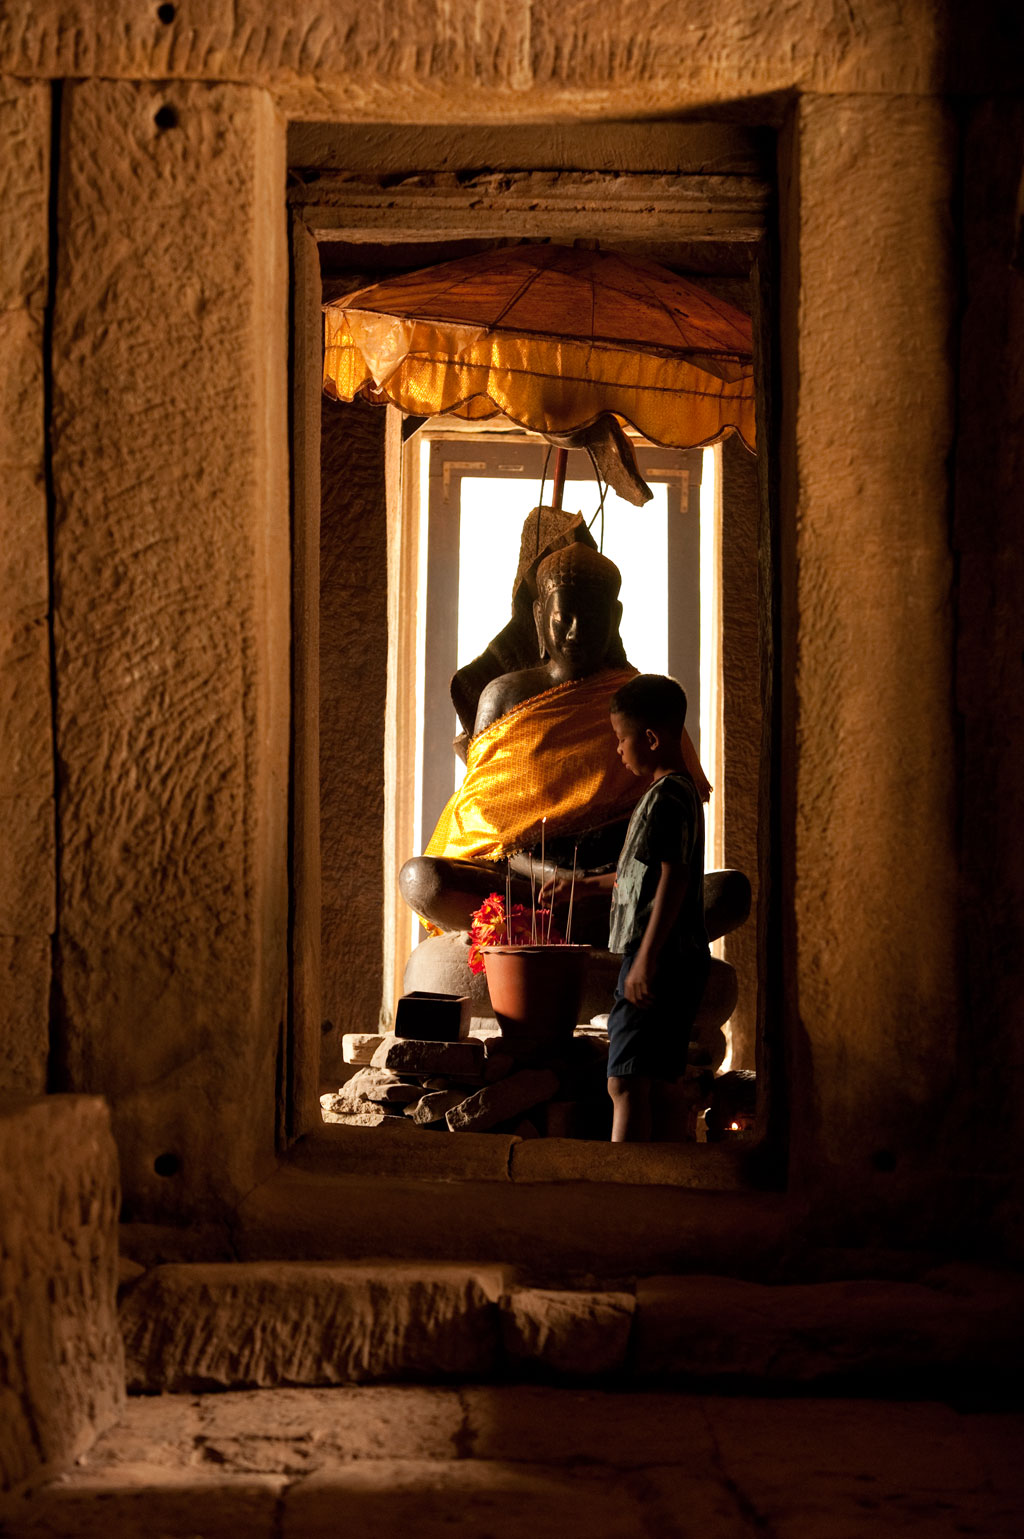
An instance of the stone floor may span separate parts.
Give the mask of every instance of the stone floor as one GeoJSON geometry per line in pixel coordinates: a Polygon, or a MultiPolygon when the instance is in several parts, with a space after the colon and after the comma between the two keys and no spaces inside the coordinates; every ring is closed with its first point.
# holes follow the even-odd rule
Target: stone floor
{"type": "Polygon", "coordinates": [[[477,1386],[460,1388],[388,1387],[280,1390],[132,1399],[121,1421],[69,1474],[9,1508],[0,1525],[4,1539],[329,1539],[339,1535],[414,1535],[419,1539],[665,1539],[953,1539],[958,1536],[1010,1539],[1024,1531],[1024,1413],[963,1412],[942,1404],[858,1400],[733,1398],[546,1388],[477,1386]]]}

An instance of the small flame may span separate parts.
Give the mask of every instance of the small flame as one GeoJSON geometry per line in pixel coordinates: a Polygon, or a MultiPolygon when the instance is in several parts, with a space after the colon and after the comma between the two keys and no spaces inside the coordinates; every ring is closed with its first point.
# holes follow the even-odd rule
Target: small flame
{"type": "Polygon", "coordinates": [[[740,1131],[740,1124],[734,1120],[730,1125],[730,1131],[740,1131]]]}

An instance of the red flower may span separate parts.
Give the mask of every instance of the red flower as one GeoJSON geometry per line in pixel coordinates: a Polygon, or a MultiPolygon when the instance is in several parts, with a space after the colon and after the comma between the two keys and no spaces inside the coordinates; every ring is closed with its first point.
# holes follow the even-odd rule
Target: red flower
{"type": "MultiPolygon", "coordinates": [[[[472,916],[470,933],[471,943],[468,962],[472,972],[477,975],[484,970],[484,960],[481,951],[484,946],[506,944],[530,944],[533,931],[533,913],[522,904],[512,904],[510,926],[506,928],[504,896],[498,893],[491,893],[472,916]]],[[[548,929],[549,909],[537,908],[536,913],[537,933],[553,944],[564,944],[564,938],[553,921],[548,929]]]]}

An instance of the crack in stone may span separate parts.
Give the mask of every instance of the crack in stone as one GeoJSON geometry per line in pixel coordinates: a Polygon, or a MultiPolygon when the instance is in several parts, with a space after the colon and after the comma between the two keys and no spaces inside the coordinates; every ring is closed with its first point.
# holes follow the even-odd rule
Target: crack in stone
{"type": "Polygon", "coordinates": [[[758,1509],[752,1500],[742,1489],[727,1469],[717,1431],[705,1403],[702,1399],[700,1407],[712,1446],[711,1469],[733,1501],[744,1522],[758,1539],[778,1539],[776,1527],[758,1509]]]}

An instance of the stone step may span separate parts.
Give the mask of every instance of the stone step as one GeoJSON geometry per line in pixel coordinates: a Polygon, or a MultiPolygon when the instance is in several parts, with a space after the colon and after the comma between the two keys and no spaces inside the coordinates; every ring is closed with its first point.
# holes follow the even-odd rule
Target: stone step
{"type": "Polygon", "coordinates": [[[416,1380],[547,1378],[641,1385],[848,1389],[947,1394],[965,1386],[1016,1385],[1024,1338],[1024,1283],[1017,1277],[958,1267],[938,1269],[916,1283],[866,1280],[772,1286],[719,1276],[655,1277],[615,1288],[539,1288],[520,1285],[511,1270],[497,1265],[267,1262],[181,1263],[152,1267],[126,1289],[121,1307],[129,1389],[144,1393],[416,1380]]]}

